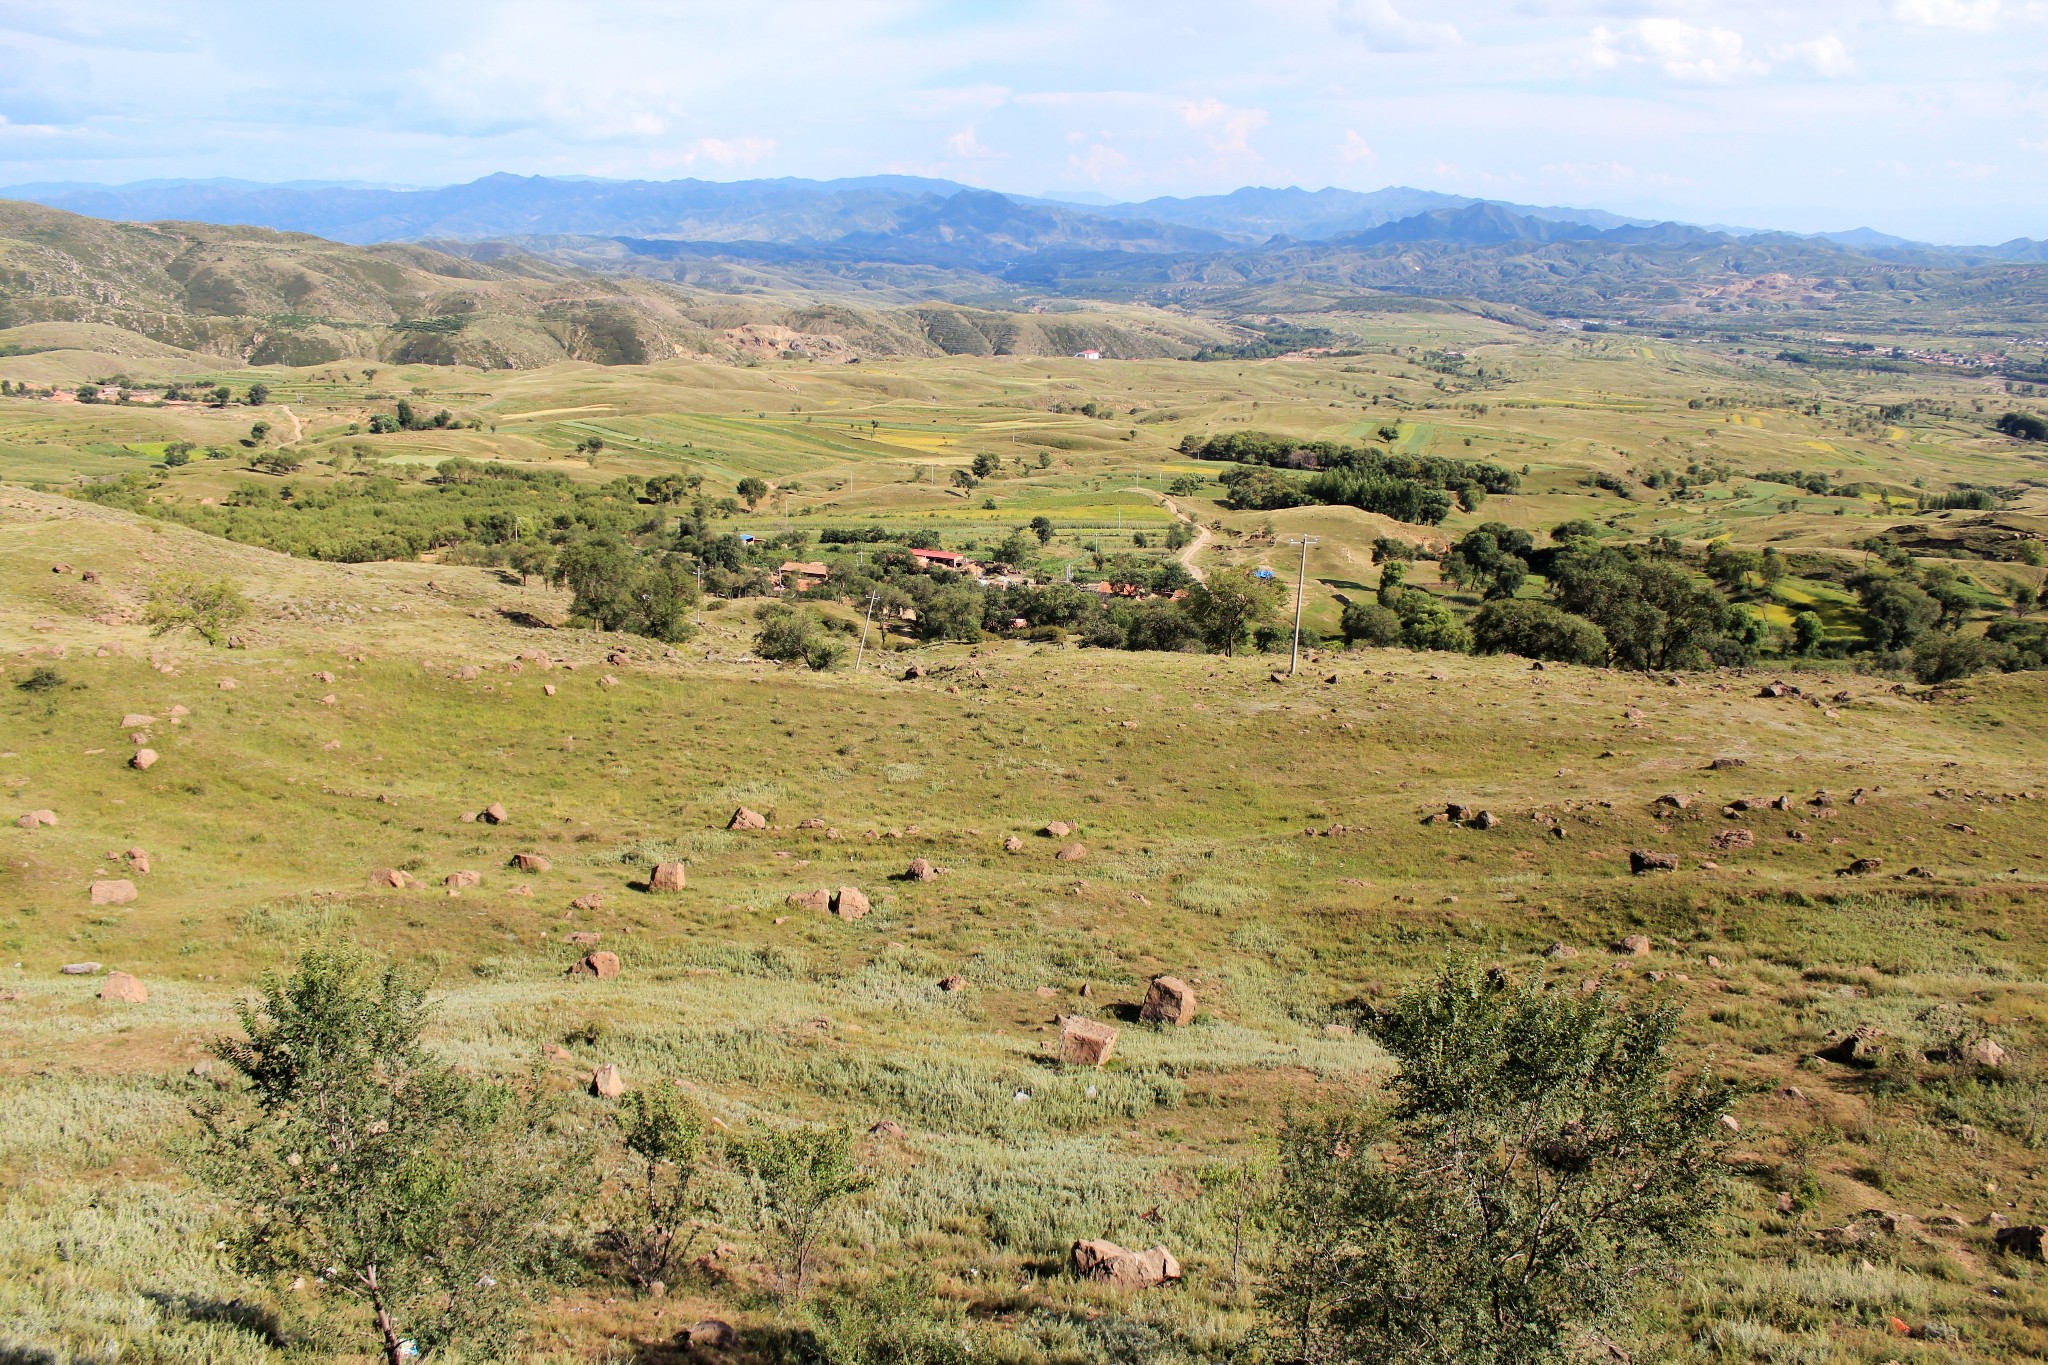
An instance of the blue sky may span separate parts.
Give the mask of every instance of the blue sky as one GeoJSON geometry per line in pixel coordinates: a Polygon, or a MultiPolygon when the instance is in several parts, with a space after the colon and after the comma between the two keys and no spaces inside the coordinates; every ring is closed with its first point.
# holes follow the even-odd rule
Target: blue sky
{"type": "Polygon", "coordinates": [[[2048,0],[1473,0],[1052,0],[970,3],[929,0],[760,0],[711,4],[356,0],[349,5],[169,0],[0,0],[0,183],[220,176],[442,185],[497,171],[649,178],[927,174],[1018,192],[1096,192],[1123,199],[1220,192],[1248,184],[1369,189],[1391,184],[1713,222],[1820,231],[1862,225],[1943,242],[2048,236],[2048,0]]]}

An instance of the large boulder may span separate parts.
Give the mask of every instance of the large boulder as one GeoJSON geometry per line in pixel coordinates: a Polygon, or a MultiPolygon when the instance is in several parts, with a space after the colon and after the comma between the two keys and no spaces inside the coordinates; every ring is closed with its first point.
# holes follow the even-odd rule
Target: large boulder
{"type": "Polygon", "coordinates": [[[1621,939],[1615,944],[1614,951],[1619,955],[1639,958],[1649,956],[1653,948],[1652,940],[1648,936],[1639,934],[1631,934],[1621,939]]]}
{"type": "Polygon", "coordinates": [[[1065,1064],[1100,1066],[1111,1057],[1118,1035],[1117,1030],[1105,1024],[1075,1016],[1066,1016],[1061,1019],[1059,1039],[1059,1060],[1065,1064]]]}
{"type": "Polygon", "coordinates": [[[920,857],[912,860],[904,874],[904,879],[920,882],[927,882],[935,880],[938,874],[937,870],[927,859],[920,857]]]}
{"type": "Polygon", "coordinates": [[[481,874],[474,870],[459,870],[449,874],[444,880],[444,886],[451,891],[457,891],[481,885],[481,874]]]}
{"type": "Polygon", "coordinates": [[[1757,845],[1754,833],[1747,829],[1735,828],[1720,831],[1713,835],[1709,843],[1715,851],[1728,851],[1753,848],[1757,845]]]}
{"type": "Polygon", "coordinates": [[[831,898],[831,911],[843,920],[858,920],[869,914],[872,908],[869,899],[859,888],[843,884],[831,898]]]}
{"type": "Polygon", "coordinates": [[[1085,845],[1079,842],[1073,842],[1062,847],[1055,855],[1056,861],[1067,862],[1079,861],[1086,858],[1088,851],[1085,845]]]}
{"type": "Polygon", "coordinates": [[[38,809],[23,814],[17,818],[16,823],[19,828],[32,829],[42,826],[55,826],[59,822],[56,814],[48,809],[38,809]]]}
{"type": "Polygon", "coordinates": [[[570,975],[593,977],[602,980],[616,979],[620,974],[621,964],[617,955],[609,951],[597,951],[586,955],[568,970],[570,975]]]}
{"type": "Polygon", "coordinates": [[[726,827],[730,830],[764,830],[769,826],[765,816],[743,806],[736,809],[726,827]]]}
{"type": "Polygon", "coordinates": [[[548,873],[551,869],[551,861],[540,853],[522,852],[514,855],[510,861],[510,865],[519,870],[530,873],[548,873]]]}
{"type": "Polygon", "coordinates": [[[606,1063],[597,1067],[593,1073],[590,1084],[591,1093],[595,1096],[606,1099],[619,1099],[624,1093],[626,1088],[621,1070],[616,1064],[606,1063]]]}
{"type": "Polygon", "coordinates": [[[120,725],[121,729],[130,731],[147,728],[157,723],[157,718],[151,715],[140,713],[128,713],[123,716],[120,725]]]}
{"type": "Polygon", "coordinates": [[[1045,825],[1041,831],[1042,835],[1049,838],[1062,839],[1069,837],[1075,832],[1075,826],[1069,822],[1061,820],[1054,820],[1045,825]]]}
{"type": "Polygon", "coordinates": [[[131,903],[137,899],[137,890],[132,880],[124,879],[98,879],[91,882],[89,888],[89,898],[92,905],[117,905],[131,903]]]}
{"type": "Polygon", "coordinates": [[[137,750],[128,763],[130,767],[139,771],[145,771],[154,765],[158,760],[158,755],[156,751],[150,748],[145,747],[137,750]]]}
{"type": "Polygon", "coordinates": [[[785,903],[791,907],[819,914],[831,913],[833,896],[829,889],[818,889],[810,891],[789,894],[785,903]]]}
{"type": "Polygon", "coordinates": [[[368,884],[373,889],[405,889],[415,884],[415,880],[408,872],[394,868],[380,868],[372,871],[368,876],[368,884]]]}
{"type": "Polygon", "coordinates": [[[120,971],[111,971],[104,979],[99,995],[100,1000],[124,1003],[140,1004],[147,1002],[149,994],[146,986],[131,974],[120,971]]]}
{"type": "Polygon", "coordinates": [[[1863,1025],[1832,1042],[1819,1053],[1822,1058],[1844,1064],[1867,1068],[1879,1065],[1885,1058],[1888,1048],[1883,1030],[1873,1025],[1863,1025]]]}
{"type": "Polygon", "coordinates": [[[1075,1241],[1070,1252],[1070,1267],[1076,1276],[1110,1283],[1122,1288],[1134,1289],[1155,1287],[1181,1278],[1182,1270],[1176,1258],[1162,1245],[1143,1251],[1131,1251],[1104,1239],[1075,1241]]]}
{"type": "Polygon", "coordinates": [[[495,826],[509,822],[509,814],[506,807],[502,803],[492,802],[479,813],[479,818],[485,822],[495,826]]]}
{"type": "Polygon", "coordinates": [[[1675,854],[1634,848],[1629,854],[1631,872],[1638,875],[1656,872],[1669,872],[1679,870],[1679,857],[1675,854]]]}
{"type": "Polygon", "coordinates": [[[678,892],[685,889],[686,881],[686,864],[679,862],[664,862],[655,865],[650,874],[648,883],[650,891],[661,892],[678,892]]]}
{"type": "Polygon", "coordinates": [[[148,875],[152,869],[151,858],[147,851],[138,846],[127,849],[123,855],[123,859],[128,865],[131,871],[139,875],[148,875]]]}
{"type": "Polygon", "coordinates": [[[714,1319],[704,1319],[693,1324],[678,1335],[692,1352],[703,1350],[728,1350],[738,1343],[738,1333],[732,1325],[722,1320],[714,1319]]]}
{"type": "Polygon", "coordinates": [[[1140,1021],[1168,1023],[1178,1026],[1185,1026],[1193,1021],[1196,1011],[1196,997],[1186,982],[1174,976],[1161,976],[1152,979],[1140,1008],[1140,1021]]]}

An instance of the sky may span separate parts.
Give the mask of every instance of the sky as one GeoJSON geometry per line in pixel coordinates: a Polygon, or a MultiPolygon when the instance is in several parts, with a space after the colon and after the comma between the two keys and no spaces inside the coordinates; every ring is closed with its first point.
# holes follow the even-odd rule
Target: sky
{"type": "Polygon", "coordinates": [[[662,179],[915,173],[1018,193],[1142,198],[1217,193],[1248,185],[1367,190],[1393,185],[1697,222],[1812,231],[1868,226],[1922,240],[1971,244],[2048,235],[2048,0],[1010,0],[724,0],[720,3],[556,0],[356,0],[346,5],[209,0],[0,0],[0,183],[226,177],[439,186],[496,172],[662,179]]]}

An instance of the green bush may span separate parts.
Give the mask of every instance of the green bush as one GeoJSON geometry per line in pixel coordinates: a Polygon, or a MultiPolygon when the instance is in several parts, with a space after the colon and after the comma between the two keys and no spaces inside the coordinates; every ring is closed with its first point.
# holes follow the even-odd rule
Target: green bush
{"type": "Polygon", "coordinates": [[[1605,635],[1591,622],[1546,603],[1524,599],[1505,599],[1487,602],[1473,618],[1471,628],[1473,651],[1482,654],[1513,654],[1532,659],[1550,660],[1596,666],[1607,663],[1609,649],[1605,635]]]}

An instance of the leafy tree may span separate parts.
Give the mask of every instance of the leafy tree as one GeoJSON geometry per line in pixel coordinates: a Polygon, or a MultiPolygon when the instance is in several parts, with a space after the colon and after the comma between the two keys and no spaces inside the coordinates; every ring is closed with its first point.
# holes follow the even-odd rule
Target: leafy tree
{"type": "Polygon", "coordinates": [[[1802,656],[1812,655],[1820,646],[1825,638],[1825,622],[1818,613],[1810,610],[1797,613],[1793,620],[1793,640],[1795,652],[1802,656]]]}
{"type": "Polygon", "coordinates": [[[1962,575],[1952,565],[1938,564],[1927,567],[1922,576],[1922,585],[1927,594],[1940,605],[1941,613],[1937,624],[1953,630],[1964,622],[1977,604],[1977,596],[1962,579],[1962,575]]]}
{"type": "Polygon", "coordinates": [[[1761,636],[1760,622],[1750,614],[1731,607],[1720,594],[1678,565],[1651,558],[1636,550],[1602,547],[1581,540],[1556,556],[1551,565],[1551,591],[1559,606],[1596,624],[1606,637],[1615,663],[1634,669],[1687,669],[1748,662],[1761,636]]]}
{"type": "Polygon", "coordinates": [[[502,1346],[517,1325],[522,1290],[546,1271],[547,1229],[566,1195],[563,1146],[538,1095],[467,1079],[427,1051],[420,1040],[433,1015],[424,976],[392,965],[381,968],[354,948],[314,948],[304,953],[290,978],[265,977],[258,997],[239,1008],[245,1039],[222,1038],[213,1049],[245,1082],[235,1094],[202,1105],[197,1167],[231,1202],[240,1217],[227,1249],[246,1274],[317,1281],[313,1311],[351,1303],[366,1313],[387,1365],[400,1365],[415,1342],[424,1351],[452,1343],[483,1354],[502,1346]]]}
{"type": "Polygon", "coordinates": [[[1277,578],[1259,578],[1253,569],[1247,566],[1212,573],[1206,582],[1191,589],[1185,606],[1191,620],[1207,647],[1231,656],[1251,637],[1256,628],[1273,620],[1281,599],[1281,588],[1277,578]]]}
{"type": "Polygon", "coordinates": [[[1347,647],[1362,645],[1384,647],[1399,643],[1402,635],[1401,620],[1395,612],[1375,602],[1356,601],[1345,604],[1340,619],[1340,627],[1347,647]]]}
{"type": "Polygon", "coordinates": [[[976,477],[970,470],[963,468],[956,468],[951,473],[950,480],[953,485],[964,490],[970,490],[976,486],[978,481],[976,477]]]}
{"type": "Polygon", "coordinates": [[[1942,683],[1970,676],[1997,665],[2001,660],[2003,652],[1998,645],[1983,637],[1963,636],[1943,631],[1931,631],[1922,635],[1913,648],[1912,671],[1917,680],[1926,684],[1942,683]]]}
{"type": "Polygon", "coordinates": [[[261,442],[268,436],[272,428],[270,423],[266,421],[259,421],[251,425],[250,438],[255,441],[261,442]]]}
{"type": "Polygon", "coordinates": [[[417,429],[420,425],[414,408],[409,399],[398,399],[395,405],[396,422],[399,429],[408,431],[417,429]]]}
{"type": "Polygon", "coordinates": [[[247,392],[247,405],[252,406],[261,406],[267,403],[270,395],[270,390],[266,384],[258,382],[251,385],[247,392]]]}
{"type": "Polygon", "coordinates": [[[1178,551],[1183,549],[1195,539],[1196,530],[1188,523],[1176,520],[1168,528],[1164,537],[1164,547],[1170,551],[1178,551]]]}
{"type": "Polygon", "coordinates": [[[991,555],[995,561],[1014,570],[1027,568],[1035,562],[1040,544],[1022,528],[1013,532],[995,547],[991,555]]]}
{"type": "Polygon", "coordinates": [[[1196,496],[1203,490],[1204,482],[1198,475],[1184,474],[1172,479],[1167,491],[1174,496],[1196,496]]]}
{"type": "Polygon", "coordinates": [[[1000,470],[1000,458],[986,451],[975,455],[971,465],[972,474],[978,479],[987,479],[995,476],[1000,470]]]}
{"type": "Polygon", "coordinates": [[[2033,414],[2019,411],[2009,411],[2001,416],[1995,424],[1998,431],[2015,439],[2029,441],[2048,441],[2048,422],[2033,414]]]}
{"type": "Polygon", "coordinates": [[[624,1146],[635,1166],[624,1187],[616,1218],[599,1235],[598,1244],[631,1283],[644,1292],[665,1281],[671,1270],[686,1261],[698,1231],[689,1221],[706,1203],[692,1187],[704,1149],[702,1123],[674,1087],[659,1085],[625,1095],[614,1117],[624,1146]]]}
{"type": "Polygon", "coordinates": [[[1496,522],[1488,522],[1466,534],[1443,561],[1443,573],[1446,579],[1462,588],[1480,591],[1487,600],[1513,597],[1527,578],[1529,567],[1526,557],[1533,548],[1533,540],[1527,532],[1496,522]]]}
{"type": "Polygon", "coordinates": [[[1402,592],[1392,607],[1401,624],[1403,643],[1410,649],[1466,653],[1471,647],[1471,636],[1441,600],[1424,591],[1412,589],[1402,592]]]}
{"type": "Polygon", "coordinates": [[[166,467],[177,468],[190,463],[195,446],[192,442],[180,440],[167,443],[164,452],[164,463],[166,467]]]}
{"type": "Polygon", "coordinates": [[[523,589],[530,577],[545,577],[548,573],[553,560],[552,552],[546,546],[515,541],[507,552],[507,567],[519,577],[523,589]]]}
{"type": "Polygon", "coordinates": [[[102,391],[99,385],[87,383],[77,385],[75,392],[76,400],[82,404],[95,404],[101,401],[102,391]]]}
{"type": "Polygon", "coordinates": [[[762,609],[759,617],[760,627],[753,644],[754,653],[761,658],[779,662],[803,662],[816,671],[828,670],[843,654],[843,648],[824,635],[818,615],[812,610],[795,608],[781,603],[772,603],[762,609]]]}
{"type": "Polygon", "coordinates": [[[1377,599],[1380,605],[1390,607],[1405,593],[1406,563],[1397,559],[1386,562],[1382,567],[1380,580],[1376,590],[1377,599]]]}
{"type": "Polygon", "coordinates": [[[1048,517],[1041,515],[1032,518],[1029,524],[1029,529],[1035,534],[1041,545],[1049,543],[1055,535],[1055,525],[1048,517]]]}
{"type": "Polygon", "coordinates": [[[213,387],[209,395],[210,403],[216,407],[225,407],[232,399],[232,392],[226,384],[220,384],[213,387]]]}
{"type": "Polygon", "coordinates": [[[735,1154],[746,1182],[755,1224],[776,1251],[785,1286],[794,1298],[804,1295],[813,1260],[836,1215],[847,1199],[865,1191],[873,1183],[854,1159],[851,1136],[843,1129],[799,1127],[768,1131],[760,1137],[738,1143],[735,1154]]]}
{"type": "Polygon", "coordinates": [[[1609,652],[1606,638],[1596,624],[1543,602],[1513,599],[1487,602],[1472,618],[1471,630],[1474,652],[1484,654],[1509,653],[1532,659],[1551,660],[1596,666],[1606,664],[1609,652]]]}
{"type": "Polygon", "coordinates": [[[970,642],[980,638],[984,616],[982,593],[973,583],[956,583],[932,591],[917,603],[918,631],[921,638],[928,640],[950,640],[970,642]]]}
{"type": "Polygon", "coordinates": [[[1278,1205],[1279,1253],[1261,1296],[1286,1343],[1283,1359],[1313,1365],[1351,1361],[1539,1365],[1572,1359],[1588,1333],[1620,1322],[1644,1290],[1701,1244],[1725,1195],[1717,1133],[1724,1091],[1703,1074],[1677,1075],[1668,1054],[1678,1026],[1678,1011],[1532,980],[1522,985],[1459,965],[1414,988],[1367,1027],[1399,1064],[1389,1104],[1291,1124],[1283,1137],[1278,1205]]]}
{"type": "Polygon", "coordinates": [[[1895,650],[1910,647],[1919,636],[1932,627],[1942,614],[1942,604],[1903,577],[1874,573],[1860,579],[1855,586],[1865,617],[1865,634],[1872,647],[1881,650],[1895,650]]]}
{"type": "Polygon", "coordinates": [[[755,476],[748,476],[741,479],[736,486],[735,492],[751,512],[770,491],[765,481],[755,476]]]}
{"type": "Polygon", "coordinates": [[[158,580],[147,589],[144,618],[156,637],[189,627],[210,645],[221,646],[231,629],[248,615],[251,605],[236,583],[225,579],[209,581],[192,574],[172,574],[158,580]]]}
{"type": "Polygon", "coordinates": [[[635,551],[615,534],[590,537],[562,548],[549,575],[556,586],[565,586],[573,593],[572,614],[590,620],[602,629],[623,630],[634,614],[630,594],[637,566],[635,551]]]}

